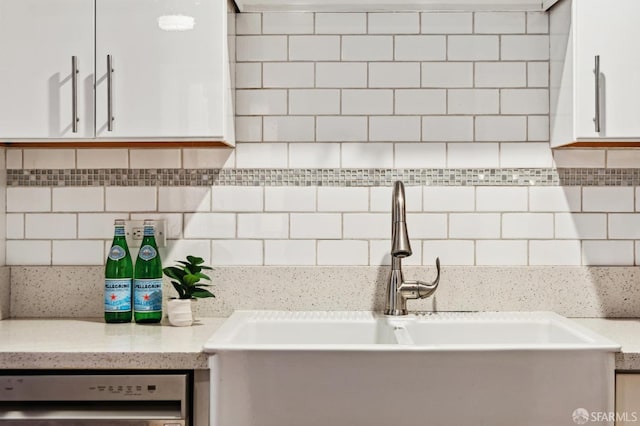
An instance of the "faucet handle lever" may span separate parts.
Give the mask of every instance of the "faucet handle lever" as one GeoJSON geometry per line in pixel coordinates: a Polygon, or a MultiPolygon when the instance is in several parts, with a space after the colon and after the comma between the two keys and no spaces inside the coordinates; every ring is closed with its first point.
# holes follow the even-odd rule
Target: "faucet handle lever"
{"type": "Polygon", "coordinates": [[[435,279],[432,283],[427,283],[422,281],[408,280],[403,282],[403,286],[407,295],[407,298],[413,299],[424,298],[428,297],[433,294],[436,290],[439,283],[441,270],[440,269],[440,263],[439,258],[436,258],[436,263],[437,275],[435,279]]]}

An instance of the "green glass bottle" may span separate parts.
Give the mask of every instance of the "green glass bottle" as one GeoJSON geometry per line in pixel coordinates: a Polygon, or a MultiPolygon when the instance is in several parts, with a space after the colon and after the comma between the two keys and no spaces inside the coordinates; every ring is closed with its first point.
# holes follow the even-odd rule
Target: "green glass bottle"
{"type": "Polygon", "coordinates": [[[106,323],[123,323],[130,322],[132,318],[132,290],[133,264],[127,244],[125,236],[125,227],[124,220],[115,220],[114,224],[115,228],[113,242],[107,259],[105,269],[104,316],[106,323]]]}
{"type": "Polygon", "coordinates": [[[162,278],[163,274],[161,260],[155,239],[155,228],[152,220],[144,220],[143,238],[135,265],[133,288],[134,286],[134,318],[136,323],[155,323],[160,322],[162,315],[162,278]]]}

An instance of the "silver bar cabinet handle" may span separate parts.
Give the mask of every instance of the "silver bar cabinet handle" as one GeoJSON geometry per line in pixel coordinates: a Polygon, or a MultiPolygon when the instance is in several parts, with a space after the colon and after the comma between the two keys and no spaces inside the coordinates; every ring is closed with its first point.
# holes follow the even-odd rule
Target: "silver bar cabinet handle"
{"type": "Polygon", "coordinates": [[[600,111],[600,56],[596,54],[595,59],[595,65],[594,69],[595,79],[595,118],[594,116],[595,132],[601,132],[601,125],[600,120],[601,122],[600,111]]]}
{"type": "Polygon", "coordinates": [[[72,56],[72,71],[71,75],[72,81],[72,132],[77,134],[78,130],[78,124],[79,120],[78,115],[77,90],[78,70],[77,56],[72,56]]]}
{"type": "Polygon", "coordinates": [[[108,116],[107,129],[109,132],[113,131],[113,123],[114,119],[113,114],[112,89],[112,73],[114,72],[112,64],[112,56],[107,54],[107,112],[108,116]]]}

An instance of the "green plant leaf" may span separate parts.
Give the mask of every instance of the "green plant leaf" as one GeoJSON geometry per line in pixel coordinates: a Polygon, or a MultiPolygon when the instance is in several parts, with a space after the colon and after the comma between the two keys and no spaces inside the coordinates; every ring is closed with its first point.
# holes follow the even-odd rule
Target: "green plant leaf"
{"type": "Polygon", "coordinates": [[[188,286],[192,286],[199,281],[200,281],[200,277],[196,275],[192,274],[186,274],[183,278],[183,282],[188,286]]]}
{"type": "Polygon", "coordinates": [[[188,255],[187,258],[187,259],[190,263],[195,265],[199,265],[204,263],[204,259],[202,258],[188,255]]]}
{"type": "Polygon", "coordinates": [[[180,299],[181,298],[182,299],[185,294],[185,292],[180,284],[181,283],[179,283],[175,281],[171,281],[172,284],[175,289],[178,293],[180,299]]]}
{"type": "Polygon", "coordinates": [[[167,267],[163,269],[164,274],[171,278],[181,281],[185,274],[185,271],[184,271],[178,267],[167,267]]]}
{"type": "Polygon", "coordinates": [[[213,268],[208,266],[201,266],[201,269],[206,270],[213,270],[213,268]]]}
{"type": "Polygon", "coordinates": [[[211,278],[205,274],[200,272],[196,274],[200,279],[205,279],[209,281],[211,281],[211,278]]]}
{"type": "Polygon", "coordinates": [[[196,289],[192,292],[192,296],[195,298],[206,298],[215,297],[215,295],[207,290],[203,289],[196,289]]]}

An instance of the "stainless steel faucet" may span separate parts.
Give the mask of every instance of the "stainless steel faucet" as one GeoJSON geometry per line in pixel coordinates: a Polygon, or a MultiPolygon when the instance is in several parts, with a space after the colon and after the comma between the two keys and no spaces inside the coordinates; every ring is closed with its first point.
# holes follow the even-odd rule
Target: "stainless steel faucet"
{"type": "Polygon", "coordinates": [[[398,316],[407,314],[406,299],[416,299],[428,297],[434,293],[438,286],[440,277],[440,265],[439,258],[436,258],[437,277],[434,282],[430,283],[419,281],[405,281],[403,277],[401,259],[412,255],[411,247],[406,224],[406,211],[404,186],[401,181],[395,181],[392,197],[392,222],[391,267],[387,286],[386,297],[385,315],[391,315],[398,316]]]}

